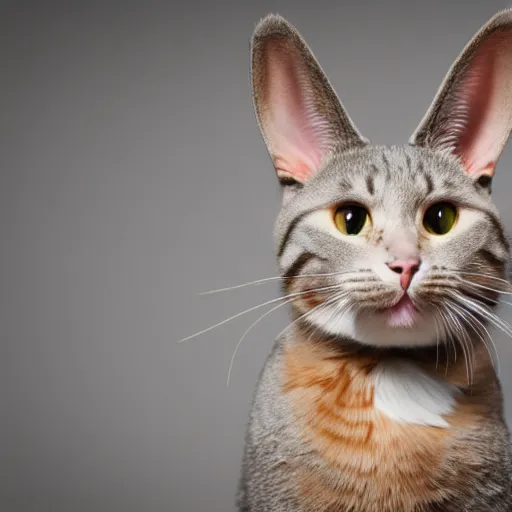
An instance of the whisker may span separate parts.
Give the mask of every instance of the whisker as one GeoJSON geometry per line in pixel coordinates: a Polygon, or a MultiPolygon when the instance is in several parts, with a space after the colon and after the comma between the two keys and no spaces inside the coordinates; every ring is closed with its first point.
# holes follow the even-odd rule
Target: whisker
{"type": "MultiPolygon", "coordinates": [[[[450,325],[449,319],[444,311],[440,309],[437,305],[434,305],[438,312],[442,323],[442,325],[445,331],[445,336],[447,337],[446,341],[451,343],[449,344],[453,347],[454,355],[454,364],[457,360],[457,350],[456,345],[453,339],[453,334],[450,325]]],[[[448,352],[447,354],[445,372],[446,376],[448,372],[449,362],[448,352]]]]}
{"type": "Polygon", "coordinates": [[[473,272],[459,271],[461,270],[450,269],[448,273],[452,273],[462,275],[469,275],[483,277],[493,280],[501,282],[507,284],[510,289],[512,285],[508,280],[501,278],[495,276],[490,274],[485,273],[473,272]]]}
{"type": "MultiPolygon", "coordinates": [[[[313,325],[315,326],[307,326],[307,328],[311,331],[308,337],[308,341],[312,341],[311,340],[314,334],[318,331],[319,327],[318,325],[313,325]]],[[[343,298],[344,295],[348,295],[348,293],[344,293],[340,292],[333,297],[333,299],[339,300],[339,299],[343,298]]],[[[321,304],[326,307],[331,305],[334,301],[327,300],[324,304],[321,304]]],[[[324,308],[319,307],[318,310],[315,306],[311,311],[315,310],[319,311],[324,308]]],[[[304,319],[307,316],[303,316],[304,319]]],[[[332,318],[332,314],[331,312],[331,316],[332,318]]]]}
{"type": "Polygon", "coordinates": [[[253,281],[237,285],[201,292],[197,295],[203,296],[242,288],[253,285],[257,285],[268,282],[278,280],[288,280],[301,278],[318,277],[324,277],[341,275],[351,273],[356,273],[361,271],[353,271],[346,271],[327,273],[322,273],[304,274],[292,276],[278,276],[260,279],[253,281]]]}
{"type": "MultiPolygon", "coordinates": [[[[439,318],[434,314],[434,319],[436,330],[436,339],[437,337],[436,346],[436,370],[438,369],[439,357],[439,352],[441,341],[441,337],[447,339],[444,341],[450,341],[451,337],[449,330],[446,325],[446,321],[444,320],[444,316],[442,311],[439,306],[433,305],[438,312],[439,318]],[[439,320],[441,321],[441,325],[439,325],[439,320]]],[[[448,352],[447,350],[446,365],[446,370],[447,372],[449,361],[448,352]]],[[[456,351],[455,356],[456,358],[456,351]]]]}
{"type": "Polygon", "coordinates": [[[495,306],[503,305],[507,305],[512,306],[512,302],[509,302],[499,298],[496,299],[477,292],[476,291],[471,289],[466,289],[468,290],[465,290],[468,295],[469,293],[471,297],[478,297],[483,303],[487,302],[491,302],[495,306]]]}
{"type": "Polygon", "coordinates": [[[510,295],[512,295],[512,291],[506,291],[500,290],[476,283],[472,281],[466,280],[461,279],[461,281],[465,283],[468,283],[472,286],[490,291],[501,294],[510,295]]]}
{"type": "Polygon", "coordinates": [[[288,304],[294,300],[294,298],[291,298],[282,303],[277,305],[273,307],[262,315],[254,322],[250,326],[243,334],[237,343],[234,350],[231,358],[227,376],[226,387],[229,387],[229,384],[232,370],[237,351],[243,341],[246,337],[257,324],[274,311],[288,304]]]}
{"type": "MultiPolygon", "coordinates": [[[[461,329],[464,334],[465,342],[468,348],[468,351],[471,355],[471,375],[472,373],[471,384],[473,380],[475,357],[475,351],[473,343],[470,335],[463,322],[464,318],[456,308],[451,308],[456,316],[462,320],[457,322],[461,325],[461,329]]],[[[450,307],[450,302],[447,306],[450,307]]]]}
{"type": "Polygon", "coordinates": [[[461,333],[462,337],[458,339],[460,345],[463,352],[465,362],[468,385],[471,386],[472,372],[472,366],[469,355],[469,350],[466,344],[466,336],[467,334],[462,326],[459,321],[457,316],[452,315],[453,310],[450,310],[448,313],[452,320],[458,332],[461,333]]]}
{"type": "MultiPolygon", "coordinates": [[[[453,300],[452,305],[457,307],[471,319],[480,327],[484,330],[487,336],[493,347],[496,357],[497,364],[499,365],[499,359],[498,350],[491,335],[487,329],[484,323],[480,321],[480,319],[471,311],[466,310],[463,305],[458,303],[459,302],[453,300]]],[[[495,317],[498,318],[500,317],[495,317]]]]}
{"type": "Polygon", "coordinates": [[[437,271],[437,275],[431,277],[444,278],[451,278],[455,277],[458,281],[468,282],[474,285],[488,290],[493,292],[502,294],[511,295],[512,293],[512,284],[508,281],[489,274],[470,272],[459,271],[454,269],[450,269],[449,271],[441,272],[437,271]],[[476,276],[506,284],[506,289],[498,289],[490,287],[480,283],[476,283],[468,279],[464,279],[459,276],[476,276]]]}
{"type": "Polygon", "coordinates": [[[470,312],[464,309],[464,307],[454,301],[451,303],[451,307],[458,309],[463,318],[467,321],[473,330],[481,340],[486,348],[491,360],[491,363],[494,369],[498,376],[500,375],[500,368],[499,355],[495,344],[489,332],[483,323],[479,321],[477,317],[470,312]],[[479,330],[480,328],[484,330],[494,350],[495,355],[496,359],[494,359],[493,355],[490,349],[489,345],[484,338],[479,330]]]}
{"type": "Polygon", "coordinates": [[[326,307],[339,300],[344,297],[344,292],[341,292],[330,299],[321,304],[316,306],[310,310],[296,318],[283,329],[278,335],[276,339],[281,337],[286,331],[296,323],[301,320],[308,317],[321,307],[326,307]]]}
{"type": "MultiPolygon", "coordinates": [[[[309,325],[305,328],[311,332],[308,338],[309,342],[319,329],[319,325],[309,325]]],[[[335,300],[330,301],[323,304],[324,307],[315,308],[317,312],[327,308],[342,298],[341,294],[335,298],[335,300]]],[[[315,311],[311,310],[308,314],[300,315],[302,316],[295,321],[303,320],[309,318],[315,311]]],[[[281,335],[285,332],[296,323],[294,321],[287,326],[282,332],[281,335]]],[[[331,319],[334,313],[332,310],[329,319],[331,319]]]]}
{"type": "MultiPolygon", "coordinates": [[[[328,322],[330,322],[333,318],[334,317],[339,314],[344,314],[343,308],[344,309],[346,305],[346,301],[339,301],[339,302],[333,309],[329,317],[328,322]]],[[[345,296],[349,295],[349,291],[345,293],[340,293],[338,298],[340,299],[344,296],[345,296]]]]}
{"type": "Polygon", "coordinates": [[[341,284],[337,285],[329,286],[299,292],[295,292],[291,294],[264,302],[264,303],[254,306],[213,325],[196,333],[186,337],[176,342],[181,343],[210,331],[217,327],[222,325],[243,315],[265,306],[292,297],[296,297],[312,293],[316,293],[320,291],[328,290],[333,289],[340,288],[341,284]]]}
{"type": "Polygon", "coordinates": [[[467,320],[473,330],[480,339],[484,345],[491,360],[492,366],[499,378],[501,371],[498,350],[495,343],[485,325],[481,322],[473,315],[468,311],[462,308],[461,313],[463,317],[467,320]],[[491,344],[494,351],[495,357],[492,353],[488,343],[482,334],[479,329],[483,329],[487,336],[487,338],[491,344]]]}
{"type": "MultiPolygon", "coordinates": [[[[483,294],[480,294],[472,290],[469,290],[468,293],[469,293],[487,301],[491,301],[495,303],[496,304],[503,304],[507,305],[512,306],[512,302],[509,302],[504,300],[500,298],[495,299],[487,296],[483,294]]],[[[474,282],[468,281],[463,281],[465,285],[473,286],[479,288],[483,288],[480,286],[481,287],[476,286],[474,282]]],[[[502,293],[491,289],[489,289],[489,291],[493,291],[497,293],[502,293]]]]}
{"type": "Polygon", "coordinates": [[[438,319],[434,314],[434,318],[436,333],[436,371],[438,370],[439,364],[439,357],[440,341],[439,326],[438,319]]]}
{"type": "Polygon", "coordinates": [[[484,317],[488,319],[507,334],[512,337],[512,327],[505,321],[494,313],[487,307],[480,303],[463,296],[461,297],[457,294],[468,306],[473,306],[475,312],[480,312],[484,317]]]}
{"type": "Polygon", "coordinates": [[[487,309],[480,304],[461,295],[457,293],[456,297],[467,305],[471,309],[475,312],[482,314],[482,316],[491,322],[503,332],[512,338],[512,327],[506,322],[487,309]]]}
{"type": "MultiPolygon", "coordinates": [[[[456,364],[458,357],[457,343],[455,342],[455,338],[454,327],[452,326],[453,322],[452,320],[445,311],[441,310],[441,318],[445,327],[447,335],[447,341],[449,341],[449,346],[451,346],[453,350],[453,363],[456,364]]],[[[446,364],[445,375],[448,375],[449,357],[446,357],[446,364]]]]}

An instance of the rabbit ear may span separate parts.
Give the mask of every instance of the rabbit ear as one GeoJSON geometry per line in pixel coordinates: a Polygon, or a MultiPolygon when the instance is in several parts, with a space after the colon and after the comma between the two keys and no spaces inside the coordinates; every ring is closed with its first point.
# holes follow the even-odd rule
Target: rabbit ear
{"type": "Polygon", "coordinates": [[[512,9],[498,13],[488,21],[468,44],[452,66],[427,113],[409,141],[412,144],[450,152],[459,157],[467,173],[477,178],[485,175],[492,178],[497,163],[512,130],[512,9]]]}
{"type": "Polygon", "coordinates": [[[252,37],[251,60],[251,77],[254,105],[259,126],[277,172],[280,179],[303,183],[322,167],[326,157],[334,148],[342,150],[351,147],[366,144],[366,140],[359,133],[348,116],[317,61],[296,29],[279,15],[269,15],[258,24],[252,37]]]}

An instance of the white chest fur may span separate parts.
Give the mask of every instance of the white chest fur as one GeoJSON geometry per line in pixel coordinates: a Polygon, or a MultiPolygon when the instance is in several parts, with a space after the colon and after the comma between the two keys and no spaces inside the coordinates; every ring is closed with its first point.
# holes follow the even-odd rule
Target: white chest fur
{"type": "Polygon", "coordinates": [[[373,371],[372,375],[375,380],[375,387],[374,406],[390,418],[397,422],[449,428],[449,424],[445,417],[454,411],[456,403],[456,396],[460,392],[456,386],[430,375],[413,363],[408,361],[395,359],[381,362],[373,371]]]}

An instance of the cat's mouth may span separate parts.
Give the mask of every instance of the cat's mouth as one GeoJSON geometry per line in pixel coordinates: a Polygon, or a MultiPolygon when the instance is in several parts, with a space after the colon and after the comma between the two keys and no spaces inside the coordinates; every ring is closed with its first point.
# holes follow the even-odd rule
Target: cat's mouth
{"type": "Polygon", "coordinates": [[[391,327],[401,328],[412,327],[416,324],[419,319],[421,314],[406,291],[394,304],[389,307],[380,310],[381,313],[386,316],[387,324],[391,327]]]}

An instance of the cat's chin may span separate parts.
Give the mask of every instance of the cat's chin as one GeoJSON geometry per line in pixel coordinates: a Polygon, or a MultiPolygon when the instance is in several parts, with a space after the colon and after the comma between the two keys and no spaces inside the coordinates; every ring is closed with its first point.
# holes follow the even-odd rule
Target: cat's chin
{"type": "Polygon", "coordinates": [[[379,315],[383,315],[388,326],[392,328],[413,328],[418,324],[421,319],[421,314],[407,294],[404,294],[396,304],[377,313],[379,315]]]}
{"type": "Polygon", "coordinates": [[[390,307],[377,311],[346,311],[340,315],[329,311],[311,315],[310,320],[314,327],[334,336],[351,339],[365,345],[384,347],[413,347],[434,345],[438,342],[439,336],[436,320],[433,312],[419,311],[408,296],[404,295],[400,300],[390,307]]]}

